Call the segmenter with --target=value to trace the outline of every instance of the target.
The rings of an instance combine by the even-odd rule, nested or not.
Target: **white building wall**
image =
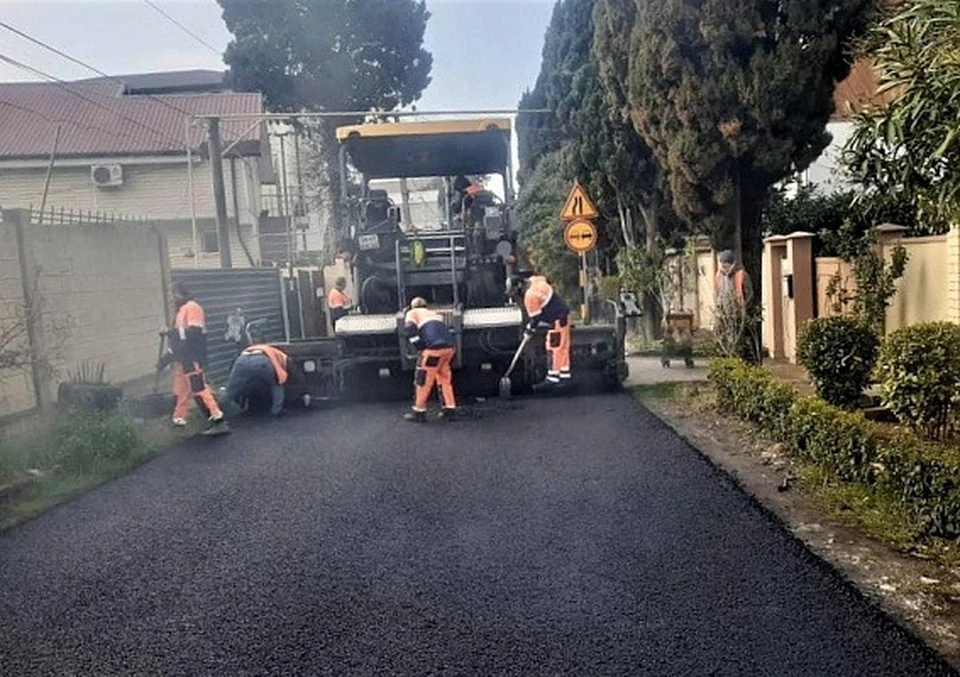
[[[203,252],[203,232],[216,232],[212,174],[209,162],[196,162],[193,171],[193,200],[185,158],[182,164],[123,164],[124,179],[122,187],[98,188],[91,182],[90,165],[54,167],[45,210],[72,212],[86,212],[146,219],[157,225],[168,238],[172,267],[219,267],[219,252]],[[241,229],[238,237],[235,221],[230,161],[224,161],[225,185],[233,267],[248,267],[250,263],[239,242],[241,236],[256,263],[260,257],[257,223],[261,208],[261,197],[255,157],[236,160],[236,171]],[[38,208],[41,201],[46,169],[12,169],[0,167],[0,208]],[[197,225],[195,242],[191,217],[195,212]]]
[[[191,197],[188,171],[185,158],[182,164],[126,164],[119,162],[123,167],[123,186],[99,188],[91,181],[90,165],[54,167],[47,199],[47,209],[121,214],[152,219],[190,219],[194,204],[197,218],[215,218],[212,174],[209,162],[196,162],[193,169],[193,201]],[[0,204],[5,208],[37,208],[41,202],[46,171],[42,168],[19,169],[0,167]],[[241,223],[255,225],[260,211],[260,192],[252,165],[257,159],[248,158],[237,162],[237,176]],[[229,160],[224,165],[228,215],[233,218],[234,212]]]

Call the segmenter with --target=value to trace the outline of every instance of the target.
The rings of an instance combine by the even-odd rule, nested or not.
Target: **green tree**
[[[233,36],[224,56],[234,89],[262,92],[269,110],[283,112],[322,111],[389,111],[416,101],[429,83],[433,57],[422,46],[428,14],[424,0],[273,0],[266,2],[243,0],[219,0],[226,26]],[[335,126],[357,122],[355,118],[343,117],[304,126],[318,148],[319,174],[327,176],[320,182],[327,197],[338,207],[340,203]],[[334,221],[343,223],[342,213]]]
[[[521,189],[517,205],[516,218],[520,228],[518,244],[525,258],[556,285],[564,297],[570,301],[577,294],[579,258],[568,250],[562,238],[563,228],[559,216],[570,188],[568,181],[564,178],[562,152],[558,150],[543,156]]]
[[[899,5],[900,9],[871,29],[861,48],[874,59],[881,89],[892,100],[882,107],[862,109],[855,118],[855,131],[845,149],[845,161],[851,174],[866,187],[866,199],[899,194],[913,205],[925,232],[944,232],[960,215],[960,177],[956,170],[960,163],[960,58],[960,3],[940,0],[912,0]]]
[[[224,55],[234,86],[245,91],[261,91],[270,110],[295,112],[306,110],[351,111],[390,110],[416,101],[429,83],[433,57],[421,47],[429,13],[423,0],[272,0],[268,2],[251,2],[247,0],[218,0],[227,27],[234,37]]]
[[[825,129],[832,111],[834,85],[850,72],[844,45],[865,31],[874,4],[871,0],[663,0],[638,4],[631,34],[628,87],[631,119],[667,176],[675,210],[691,227],[710,233],[715,246],[740,250],[745,267],[756,285],[760,279],[761,211],[772,185],[806,167],[822,153],[830,138]]]

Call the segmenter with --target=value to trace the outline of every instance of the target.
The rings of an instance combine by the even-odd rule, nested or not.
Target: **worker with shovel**
[[[456,414],[456,402],[452,379],[452,362],[455,351],[453,340],[441,314],[428,309],[426,299],[418,297],[412,300],[410,309],[405,315],[404,332],[410,342],[420,353],[415,373],[415,400],[412,411],[404,416],[405,420],[413,422],[425,422],[428,401],[435,385],[439,386],[443,400],[443,404],[440,419],[453,420]]]
[[[570,360],[571,330],[570,309],[544,276],[521,274],[514,282],[515,288],[523,293],[523,302],[528,318],[524,331],[525,339],[529,340],[539,329],[547,329],[545,347],[550,359],[546,380],[542,383],[534,386],[535,390],[558,387],[572,379]]]
[[[205,313],[201,305],[194,300],[188,288],[180,282],[173,287],[173,296],[177,310],[173,328],[167,333],[170,349],[157,363],[158,371],[173,363],[173,390],[176,401],[172,421],[175,426],[186,426],[191,396],[212,425],[207,433],[214,434],[227,431],[225,418],[206,380],[204,370],[206,359],[206,330]]]

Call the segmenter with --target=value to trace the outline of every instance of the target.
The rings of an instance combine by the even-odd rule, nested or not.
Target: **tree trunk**
[[[762,237],[761,214],[766,198],[766,193],[758,193],[754,191],[741,191],[741,200],[739,212],[741,216],[740,226],[742,254],[742,264],[748,275],[752,291],[752,298],[747,310],[748,320],[744,338],[743,356],[745,360],[758,364],[762,362],[763,353],[762,336],[762,297],[761,292],[763,244]]]
[[[643,331],[645,339],[649,341],[654,341],[662,337],[662,330],[663,313],[667,309],[661,307],[658,290],[645,290],[643,296]],[[648,205],[641,205],[640,209],[645,225],[645,246],[648,252],[655,252],[658,245],[657,239],[659,231],[660,205],[658,199],[654,198]]]

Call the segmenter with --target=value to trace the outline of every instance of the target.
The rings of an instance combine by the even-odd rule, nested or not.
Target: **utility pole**
[[[211,162],[214,197],[215,201],[217,230],[221,268],[227,269],[232,268],[232,259],[230,250],[229,233],[222,155],[222,145],[220,131],[220,119],[212,116],[209,120],[209,150]]]

